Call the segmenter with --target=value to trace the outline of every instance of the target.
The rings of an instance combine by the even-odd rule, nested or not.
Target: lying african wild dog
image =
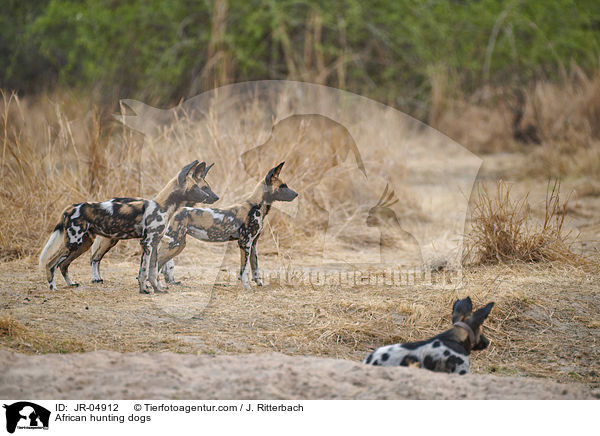
[[[250,288],[248,280],[249,264],[252,269],[252,278],[259,287],[263,285],[259,271],[256,246],[262,229],[264,220],[274,201],[284,201],[288,202],[293,200],[299,195],[278,178],[284,162],[271,169],[263,180],[258,184],[254,191],[243,203],[226,208],[184,208],[176,214],[160,247],[158,264],[165,276],[167,283],[174,283],[172,259],[182,251],[186,244],[186,235],[208,242],[223,242],[237,240],[241,256],[241,266],[239,278],[246,289]]]
[[[62,274],[68,286],[79,286],[72,282],[68,274],[68,268],[72,261],[89,249],[96,235],[105,236],[113,246],[117,240],[138,238],[143,249],[138,277],[140,293],[148,293],[145,282],[149,280],[155,292],[161,291],[158,281],[157,256],[158,244],[166,231],[169,221],[178,208],[185,204],[202,202],[213,203],[219,198],[210,188],[205,179],[208,169],[205,162],[200,163],[196,160],[182,168],[178,176],[174,178],[151,200],[116,198],[100,203],[85,203],[73,204],[64,210],[61,220],[56,226],[40,256],[40,266],[45,268],[50,289],[55,290],[54,275],[56,268],[60,268]]]
[[[454,302],[452,316],[453,328],[427,340],[384,346],[379,348],[370,354],[362,363],[385,366],[415,366],[438,372],[457,373],[461,375],[468,373],[470,363],[469,356],[471,351],[484,349],[489,345],[489,341],[481,332],[481,325],[488,316],[494,304],[492,301],[472,314],[472,300],[468,298]]]

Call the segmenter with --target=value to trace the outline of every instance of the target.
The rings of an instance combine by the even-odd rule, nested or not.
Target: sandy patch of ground
[[[276,353],[229,356],[195,356],[170,353],[136,353],[94,352],[81,354],[28,356],[0,350],[0,359],[7,365],[0,377],[0,398],[72,399],[127,399],[150,398],[185,399],[590,399],[600,397],[600,393],[579,384],[566,385],[524,378],[471,375],[464,376],[440,374],[413,368],[390,368],[374,367],[350,361],[298,356],[288,356]]]

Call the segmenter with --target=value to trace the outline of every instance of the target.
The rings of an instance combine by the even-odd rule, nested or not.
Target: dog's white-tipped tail
[[[40,255],[39,262],[39,267],[43,269],[47,264],[49,260],[56,254],[61,247],[63,243],[64,231],[62,227],[57,226],[53,232],[50,236],[45,246]]]

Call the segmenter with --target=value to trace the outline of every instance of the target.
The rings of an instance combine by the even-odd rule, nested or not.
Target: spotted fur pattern
[[[384,346],[376,350],[365,359],[363,363],[379,366],[415,366],[425,368],[433,371],[442,372],[465,374],[469,371],[469,356],[464,348],[462,349],[458,347],[458,351],[453,350],[448,344],[439,339],[432,339],[428,341]]]
[[[470,297],[455,302],[452,318],[454,322],[463,322],[470,327],[473,333],[473,344],[468,331],[463,327],[456,325],[452,328],[428,340],[383,346],[377,349],[366,357],[362,363],[378,366],[414,366],[438,372],[454,373],[463,375],[469,372],[471,350],[485,349],[490,342],[481,332],[481,325],[490,313],[494,303],[490,303],[471,315],[472,307]]]
[[[223,242],[237,240],[241,256],[241,264],[239,278],[245,288],[250,288],[248,274],[252,269],[252,280],[259,286],[263,285],[258,264],[257,243],[264,225],[264,221],[274,201],[292,201],[298,194],[281,181],[278,177],[284,162],[276,167],[270,170],[265,179],[260,182],[251,196],[242,203],[226,208],[184,208],[175,215],[159,251],[159,266],[165,277],[167,283],[176,283],[173,272],[174,267],[172,259],[180,253],[185,248],[187,235],[203,241],[212,242]]]
[[[182,169],[177,177],[171,180],[154,199],[148,200],[133,198],[116,198],[99,203],[80,203],[72,205],[65,209],[60,220],[40,256],[40,265],[46,269],[46,274],[50,289],[57,290],[54,280],[55,269],[59,268],[68,286],[79,286],[69,278],[68,268],[72,261],[89,249],[97,235],[103,237],[108,241],[109,248],[103,251],[102,255],[120,239],[139,239],[143,250],[138,277],[140,292],[147,293],[146,281],[150,282],[155,292],[161,291],[157,281],[157,251],[159,242],[166,231],[170,220],[177,209],[183,204],[191,202],[213,202],[218,199],[204,179],[208,170],[204,162],[194,161]],[[99,265],[100,256],[96,265],[92,264],[95,279],[100,282]]]

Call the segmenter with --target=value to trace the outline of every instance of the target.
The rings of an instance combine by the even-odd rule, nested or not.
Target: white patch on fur
[[[77,243],[75,244],[79,244],[82,243],[82,239],[83,235],[86,232],[82,231],[82,226],[71,225],[71,227],[67,230],[67,234],[69,238],[69,242],[72,244]]]
[[[452,356],[459,358],[463,360],[463,364],[458,364],[453,372],[458,373],[463,370],[469,372],[470,361],[469,356],[458,353],[445,346],[442,341],[435,340],[411,350],[404,348],[401,344],[397,344],[380,347],[372,353],[369,364],[374,364],[375,361],[378,366],[399,366],[405,357],[409,355],[415,357],[420,363],[421,368],[425,368],[424,363],[425,357],[429,356],[435,361],[437,365],[434,371],[446,372],[446,361]],[[433,347],[433,343],[437,341],[441,344],[437,347]],[[383,355],[388,354],[388,357],[384,362]],[[363,363],[367,363],[368,357],[364,359]],[[445,351],[449,352],[448,356],[444,356]]]
[[[92,280],[94,281],[98,281],[102,280],[99,271],[99,262],[97,261],[93,261],[91,262],[92,272]]]
[[[247,258],[246,264],[242,273],[240,276],[240,279],[244,288],[249,289],[250,289],[249,280],[248,280],[249,260],[249,255]]]
[[[217,212],[214,210],[210,208],[199,208],[196,210],[200,210],[204,212],[208,213],[212,216],[213,220],[221,222],[225,219],[225,214]]]
[[[62,244],[60,237],[62,236],[62,232],[56,229],[51,235],[40,256],[39,261],[39,267],[45,267],[48,259],[50,257],[55,253]]]
[[[70,218],[71,219],[75,219],[80,217],[81,216],[80,207],[81,209],[81,204],[76,207],[75,208]]]
[[[164,264],[161,270],[165,278],[165,279],[168,283],[172,283],[175,282],[174,275],[174,263],[173,259],[171,259],[166,263]]]
[[[108,201],[105,201],[101,203],[100,204],[101,208],[105,210],[109,215],[112,215],[113,213],[114,204],[113,204],[112,200]]]
[[[144,221],[145,219],[145,218],[151,215],[157,207],[157,203],[154,201],[148,201],[143,216]]]
[[[188,233],[192,236],[197,239],[206,241],[210,241],[207,231],[198,227],[193,226],[189,226],[188,229]]]
[[[146,227],[148,229],[153,230],[161,226],[164,226],[164,230],[168,229],[167,228],[167,223],[165,218],[165,214],[161,212],[157,213],[157,217],[152,220]]]

